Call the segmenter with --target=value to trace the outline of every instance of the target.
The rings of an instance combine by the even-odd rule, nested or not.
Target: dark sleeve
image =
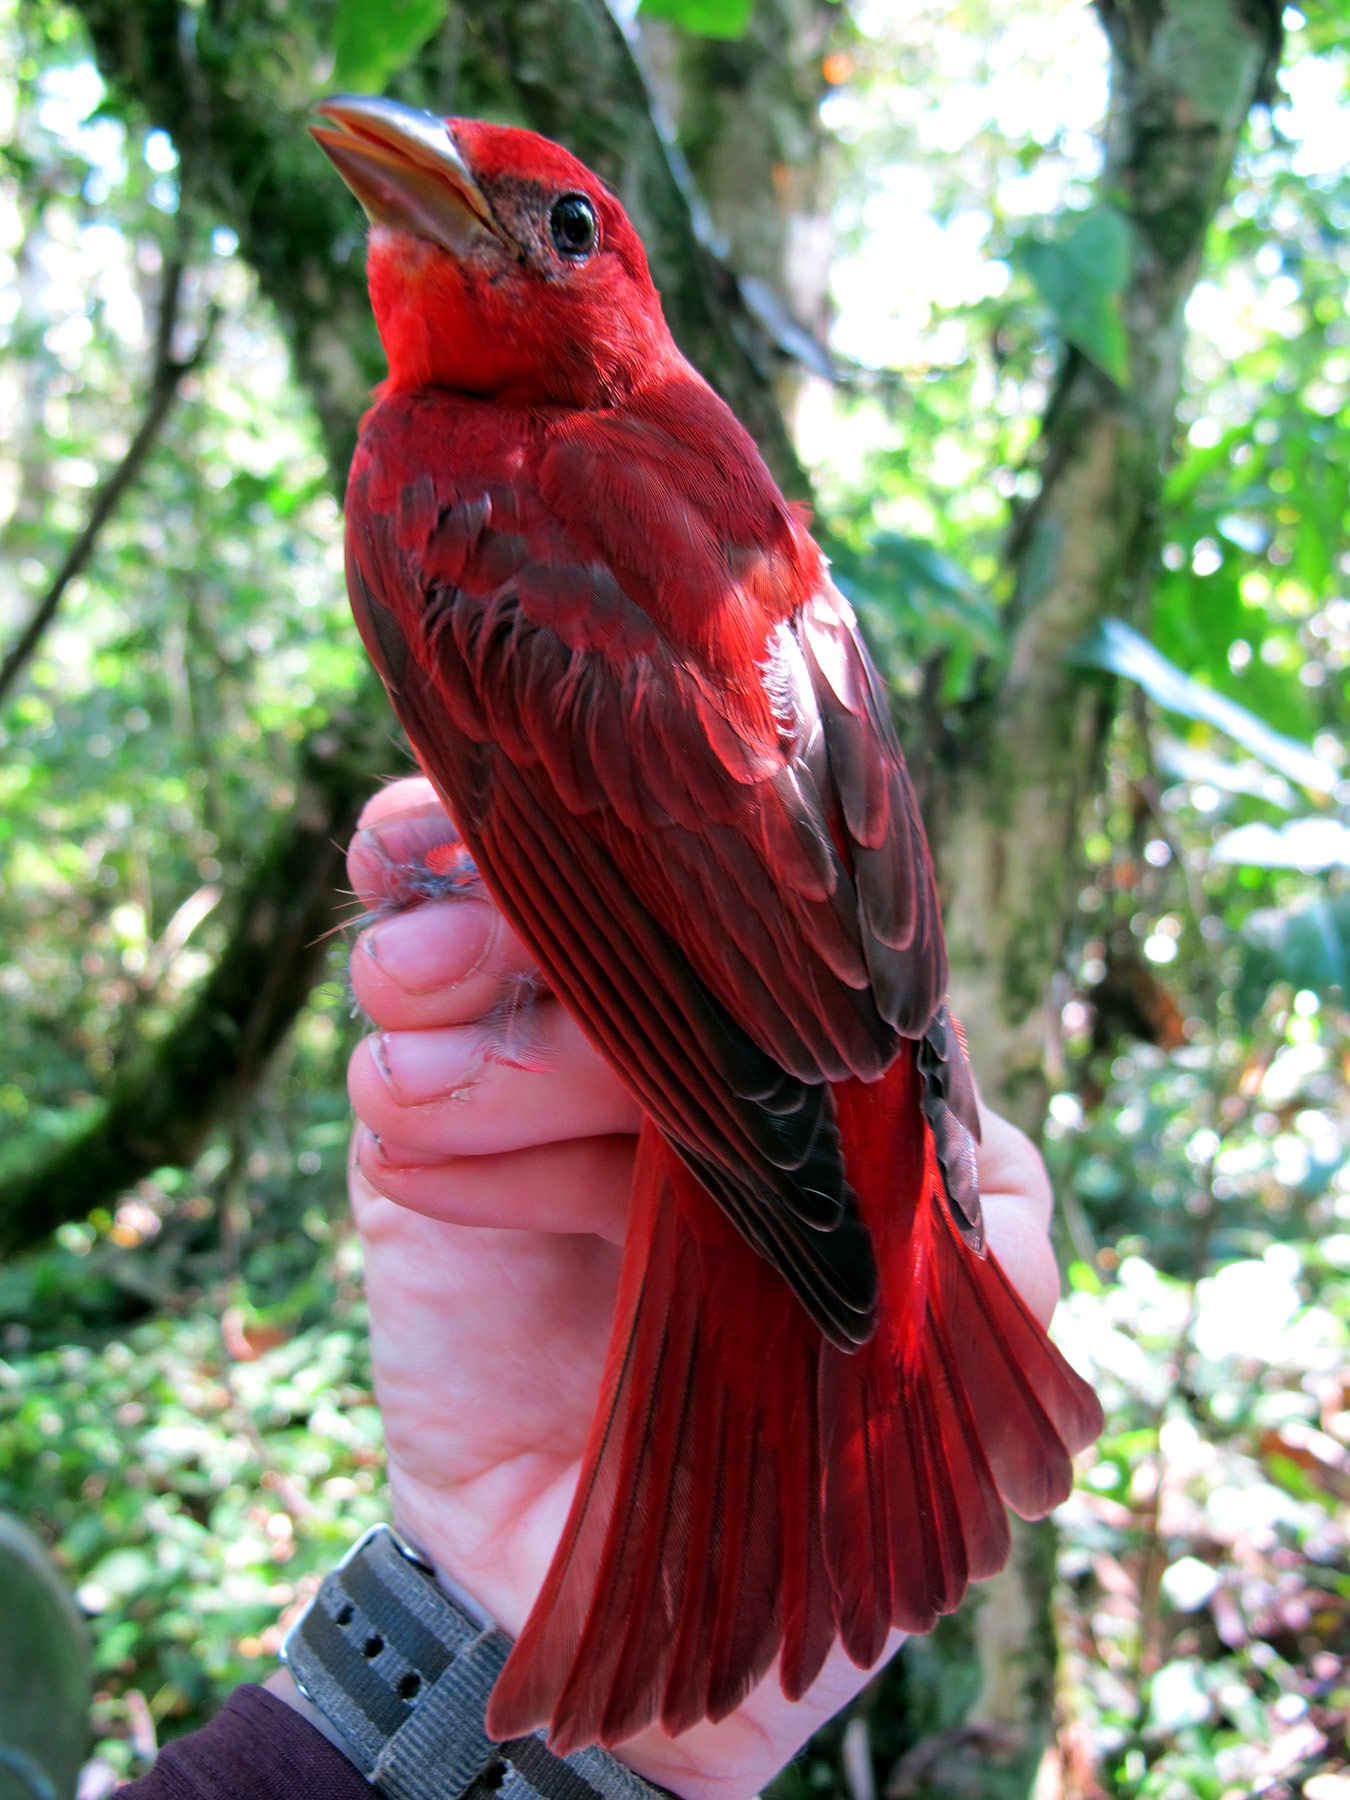
[[[149,1774],[117,1790],[124,1800],[377,1800],[376,1792],[352,1763],[297,1712],[259,1686],[243,1686],[234,1691],[214,1719],[202,1729],[166,1744]]]

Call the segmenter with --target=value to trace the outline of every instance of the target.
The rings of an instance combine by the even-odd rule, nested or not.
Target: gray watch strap
[[[385,1525],[373,1527],[324,1579],[313,1602],[288,1635],[281,1654],[298,1686],[342,1736],[351,1759],[386,1800],[485,1800],[494,1793],[502,1800],[649,1800],[661,1793],[597,1746],[562,1759],[550,1752],[541,1734],[498,1744],[486,1737],[484,1721],[488,1696],[512,1646],[509,1638],[448,1593]]]

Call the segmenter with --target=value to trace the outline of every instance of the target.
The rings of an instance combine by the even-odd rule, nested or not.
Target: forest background
[[[0,1248],[0,1502],[40,1532],[78,1599],[93,1645],[93,1736],[80,1794],[94,1800],[273,1661],[284,1622],[383,1503],[356,1244],[344,1210],[345,1062],[361,1029],[345,989],[340,850],[363,797],[410,762],[365,666],[342,593],[340,497],[357,420],[381,368],[363,293],[361,218],[305,134],[313,99],[346,86],[528,124],[566,141],[613,182],[644,233],[678,339],[751,427],[784,485],[813,499],[818,527],[885,668],[939,858],[960,1010],[987,1094],[1044,1139],[1058,1191],[1066,1296],[1056,1335],[1101,1388],[1109,1422],[1056,1526],[1021,1531],[1012,1569],[897,1661],[779,1782],[781,1797],[1350,1796],[1350,1249],[1347,802],[1350,24],[1260,0],[959,0],[650,0],[619,25],[599,0],[76,0],[7,0],[0,12],[0,261],[0,535]]]

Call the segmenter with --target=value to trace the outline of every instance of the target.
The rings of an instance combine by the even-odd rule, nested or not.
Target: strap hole
[[[480,1773],[474,1785],[481,1790],[493,1792],[501,1788],[507,1773],[507,1764],[502,1758],[494,1758],[486,1764]]]
[[[400,1698],[406,1701],[412,1701],[417,1695],[422,1684],[421,1677],[417,1672],[409,1670],[399,1679],[396,1690]]]
[[[365,1639],[362,1646],[363,1654],[368,1658],[373,1659],[381,1653],[384,1647],[384,1638],[378,1634],[373,1634]]]
[[[354,1615],[354,1607],[351,1601],[344,1601],[334,1616],[335,1622],[339,1627],[344,1627],[350,1623]]]

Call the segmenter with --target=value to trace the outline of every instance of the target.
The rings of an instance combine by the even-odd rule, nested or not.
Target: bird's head
[[[372,302],[390,368],[389,391],[436,385],[525,405],[580,407],[614,403],[639,387],[675,355],[640,240],[611,190],[569,152],[532,132],[473,120],[445,119],[382,98],[347,97],[325,101],[318,109],[329,123],[312,132],[362,205],[371,223],[368,270]]]

